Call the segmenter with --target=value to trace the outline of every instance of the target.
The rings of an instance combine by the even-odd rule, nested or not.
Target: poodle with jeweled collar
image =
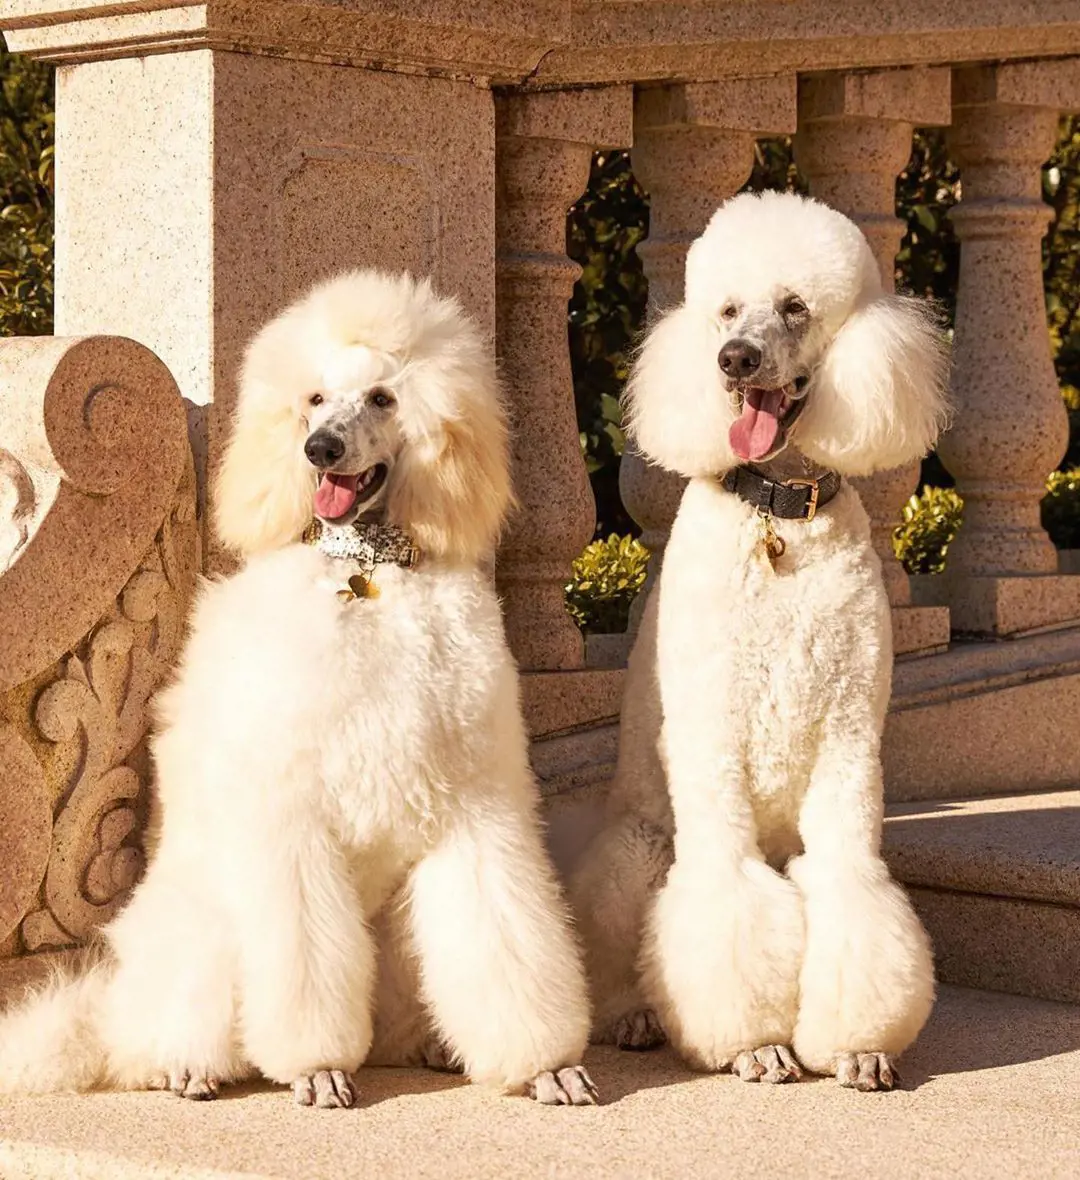
[[[819,203],[788,194],[747,195],[722,205],[687,256],[685,302],[660,320],[645,342],[628,385],[629,427],[646,457],[689,480],[631,658],[624,700],[618,768],[602,829],[576,871],[572,895],[584,935],[596,1014],[594,1038],[641,1049],[669,1037],[691,1064],[707,1069],[731,1068],[746,1080],[786,1081],[808,1068],[864,1090],[892,1087],[897,1056],[914,1040],[931,1010],[934,988],[929,942],[904,893],[891,879],[880,854],[884,792],[879,751],[892,673],[890,612],[865,510],[846,478],[906,464],[928,452],[944,422],[947,364],[942,339],[925,305],[885,293],[870,246],[852,221]]]
[[[514,666],[506,642],[488,565],[510,497],[507,436],[492,359],[458,305],[410,278],[358,271],[318,288],[259,332],[246,357],[235,425],[216,490],[218,532],[248,559],[241,573],[204,588],[176,681],[162,695],[154,744],[160,808],[156,845],[145,880],[105,934],[106,952],[93,970],[57,984],[0,1020],[0,1092],[164,1085],[190,1098],[212,1098],[221,1083],[257,1074],[292,1086],[299,1103],[328,1107],[353,1105],[353,1071],[362,1064],[460,1064],[473,1079],[554,1104],[592,1104],[596,1093],[580,1064],[590,1025],[583,967],[542,837]]]

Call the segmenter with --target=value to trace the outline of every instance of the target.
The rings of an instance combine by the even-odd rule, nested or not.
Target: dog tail
[[[0,1016],[0,1093],[39,1094],[61,1091],[88,1091],[103,1084],[108,1074],[109,1054],[99,1032],[97,1014],[113,968],[99,951],[93,951],[74,967],[56,970],[48,982],[33,989]]]

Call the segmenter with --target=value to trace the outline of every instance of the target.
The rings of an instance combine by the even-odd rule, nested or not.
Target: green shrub
[[[37,335],[52,332],[53,302],[53,148],[52,70],[41,64],[15,57],[0,48],[0,335]]]
[[[920,494],[912,496],[903,508],[903,521],[893,532],[893,549],[908,573],[941,573],[945,567],[948,548],[962,523],[964,502],[954,489],[925,486]],[[1047,493],[1041,503],[1042,524],[1057,548],[1080,548],[1080,466],[1069,470],[1052,472],[1047,479]]]
[[[1080,548],[1080,466],[1066,471],[1056,471],[1051,474],[1047,482],[1048,491],[1041,504],[1042,523],[1058,549]]]
[[[567,608],[577,624],[585,633],[602,634],[620,633],[626,630],[631,604],[646,581],[649,552],[638,540],[629,536],[612,534],[607,539],[592,542],[573,563],[571,580],[566,587]]]
[[[963,502],[954,489],[925,486],[920,494],[911,496],[903,509],[903,521],[893,532],[893,547],[897,557],[909,574],[939,574],[944,568],[947,550],[962,522]]]

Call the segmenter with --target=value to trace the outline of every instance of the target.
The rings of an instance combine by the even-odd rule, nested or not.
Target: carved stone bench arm
[[[114,912],[142,866],[140,832],[146,811],[148,701],[177,654],[198,562],[194,481],[183,400],[169,372],[152,352],[121,337],[64,338],[0,339],[0,972],[11,954],[70,945],[83,939]]]
[[[11,689],[54,662],[96,623],[136,569],[171,506],[189,455],[183,403],[169,371],[153,353],[133,341],[117,337],[67,338],[11,338],[0,341],[0,689]]]

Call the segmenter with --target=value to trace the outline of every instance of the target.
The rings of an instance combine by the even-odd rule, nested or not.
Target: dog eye
[[[390,406],[394,403],[394,398],[388,391],[381,389],[376,389],[371,395],[369,401],[378,408],[386,408]]]
[[[732,321],[738,316],[738,308],[732,303],[727,303],[721,310],[721,318],[726,321]]]
[[[323,396],[319,393],[315,393],[310,396],[308,400],[309,406],[316,407],[322,404],[324,400]]]
[[[786,316],[799,317],[808,314],[808,309],[804,301],[797,297],[793,296],[786,300],[782,308],[782,314]]]

